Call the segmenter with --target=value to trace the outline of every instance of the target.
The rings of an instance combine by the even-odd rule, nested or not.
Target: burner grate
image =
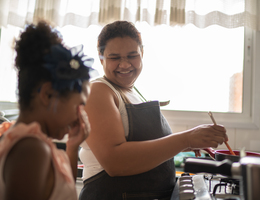
[[[229,200],[227,199],[234,200],[239,200],[241,199],[239,195],[239,180],[226,177],[221,175],[203,174],[197,174],[189,177],[189,175],[185,174],[184,176],[179,178],[178,180],[180,185],[180,190],[179,194],[180,200],[185,199],[206,200],[204,199],[211,200]],[[187,199],[187,194],[184,194],[184,192],[190,192],[193,190],[194,196],[192,197],[188,197]],[[187,179],[190,181],[189,185],[185,182]]]

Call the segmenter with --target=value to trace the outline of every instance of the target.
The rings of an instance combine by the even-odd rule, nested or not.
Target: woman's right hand
[[[196,148],[200,149],[209,147],[213,147],[215,148],[222,144],[223,142],[228,141],[228,137],[226,134],[226,130],[224,126],[220,125],[216,125],[204,124],[205,125],[200,125],[194,128],[189,131],[186,138],[188,142],[188,148],[196,149]]]

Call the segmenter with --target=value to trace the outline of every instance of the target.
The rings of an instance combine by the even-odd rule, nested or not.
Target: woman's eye
[[[132,55],[127,57],[129,58],[127,59],[134,59],[138,57],[140,55]]]
[[[111,57],[108,59],[115,60],[119,60],[121,58],[119,57]]]

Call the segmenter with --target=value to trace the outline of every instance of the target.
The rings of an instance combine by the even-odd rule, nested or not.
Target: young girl
[[[42,21],[36,25],[30,24],[20,36],[20,40],[16,41],[15,48],[17,55],[15,62],[18,73],[19,106],[20,112],[17,121],[12,123],[4,122],[0,127],[0,135],[2,134],[0,142],[0,199],[9,200],[21,199],[32,200],[57,200],[61,199],[76,200],[77,196],[75,185],[75,181],[77,173],[78,150],[79,146],[88,136],[90,128],[87,116],[82,106],[85,105],[88,94],[88,82],[90,78],[90,72],[93,59],[83,55],[82,48],[78,48],[66,49],[62,43],[61,35],[46,22]],[[62,150],[58,150],[51,139],[62,139],[68,132],[68,139],[66,143],[66,153]]]

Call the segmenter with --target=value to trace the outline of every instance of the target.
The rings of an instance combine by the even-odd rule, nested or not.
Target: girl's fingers
[[[79,115],[80,125],[80,129],[84,132],[85,136],[85,138],[87,138],[89,134],[90,130],[90,124],[88,120],[88,117],[85,111],[83,106],[79,106]]]

